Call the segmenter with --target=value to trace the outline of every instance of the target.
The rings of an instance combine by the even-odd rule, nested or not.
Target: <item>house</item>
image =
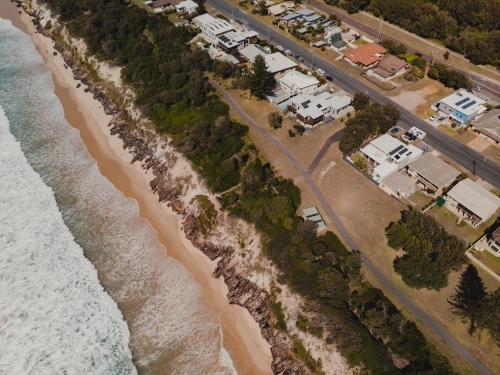
[[[271,94],[266,97],[269,101],[270,103],[275,105],[278,106],[283,103],[287,101],[290,97],[290,94],[283,90],[277,90]]]
[[[201,35],[207,42],[215,47],[219,47],[219,38],[225,34],[235,31],[234,27],[226,21],[222,19],[215,18],[207,14],[195,18],[193,21],[196,24],[201,23]],[[203,17],[201,21],[199,23],[199,17]]]
[[[154,9],[156,11],[162,11],[167,8],[171,8],[174,7],[182,1],[180,0],[157,0],[149,3],[148,5]]]
[[[409,177],[417,182],[417,185],[423,190],[429,189],[435,191],[434,195],[440,195],[443,189],[453,183],[460,174],[460,172],[431,153],[427,153],[417,160],[409,164],[407,168],[407,172]]]
[[[415,184],[399,173],[393,173],[380,180],[379,187],[386,192],[391,195],[398,198],[403,197],[405,198],[413,194],[416,188]]]
[[[319,82],[315,77],[304,74],[294,70],[288,73],[278,80],[280,87],[286,92],[291,95],[304,94],[311,94],[315,92],[318,88]]]
[[[386,49],[379,45],[372,43],[370,43],[363,46],[348,52],[344,55],[344,59],[351,63],[352,65],[356,65],[361,66],[367,68],[372,66],[376,64],[386,52]]]
[[[198,4],[191,0],[185,0],[174,6],[178,14],[179,13],[183,13],[192,14],[197,12]]]
[[[373,140],[366,146],[360,150],[361,154],[370,162],[375,166],[372,176],[375,181],[380,181],[387,176],[416,160],[422,155],[423,151],[420,149],[412,145],[406,145],[397,139],[387,134],[385,134]]]
[[[338,116],[352,109],[351,103],[352,99],[346,95],[340,96],[334,96],[327,92],[324,92],[316,96],[305,94],[300,94],[291,98],[288,108],[294,115],[295,119],[307,125],[316,125],[322,122],[327,122],[333,120]]]
[[[354,43],[356,40],[358,36],[357,34],[351,31],[346,31],[348,32],[344,32],[341,34],[342,40],[343,40],[347,43]]]
[[[204,14],[193,18],[192,22],[194,26],[200,29],[202,29],[204,25],[206,25],[216,19],[209,14],[207,13]]]
[[[500,227],[498,227],[498,228],[486,236],[487,242],[489,248],[488,249],[491,253],[498,257],[500,257]]]
[[[268,8],[268,14],[271,16],[275,17],[279,16],[288,11],[294,9],[294,3],[290,1],[286,2],[284,2],[280,4],[273,5],[269,7]]]
[[[231,53],[232,50],[240,50],[248,46],[257,42],[258,33],[254,31],[249,31],[245,29],[244,30],[232,31],[226,33],[218,37],[218,46],[227,53]]]
[[[280,19],[279,24],[284,25],[288,27],[294,26],[298,22],[306,23],[307,22],[312,22],[313,19],[318,20],[319,16],[317,16],[318,18],[314,19],[315,13],[313,10],[303,9],[293,13],[285,16]],[[309,18],[309,21],[305,20]]]
[[[450,119],[460,127],[466,126],[470,122],[475,120],[486,111],[486,107],[484,107],[485,101],[470,93],[463,89],[460,89],[439,101],[435,106],[440,116],[444,116]]]
[[[314,221],[317,225],[317,231],[320,231],[326,228],[326,225],[318,210],[315,206],[303,209],[303,216],[304,220]]]
[[[242,56],[247,60],[250,62],[254,62],[253,61],[257,55],[267,56],[270,53],[262,47],[256,44],[252,44],[244,48],[239,51],[241,55]]]
[[[391,79],[395,77],[404,73],[408,69],[409,65],[407,62],[392,55],[387,58],[383,60],[374,68],[373,73],[377,78],[384,80]]]
[[[282,54],[278,52],[273,53],[269,53],[262,47],[256,44],[252,44],[240,50],[240,54],[247,60],[252,63],[257,55],[262,55],[264,58],[268,67],[268,72],[275,74],[280,72],[284,72],[293,68],[298,65],[298,64],[293,61]]]
[[[500,109],[495,109],[488,112],[472,123],[472,129],[480,134],[481,137],[493,143],[498,144],[500,143]]]
[[[346,48],[347,47],[347,43],[343,40],[340,32],[338,33],[333,34],[330,36],[330,40],[331,48],[338,52]]]
[[[487,220],[497,211],[500,206],[500,198],[490,192],[470,179],[464,179],[455,185],[446,195],[446,207],[462,219],[474,227],[476,227]]]

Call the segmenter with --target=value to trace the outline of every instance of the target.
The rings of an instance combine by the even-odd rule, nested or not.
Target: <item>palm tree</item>
[[[415,66],[412,65],[404,75],[404,77],[407,81],[412,82],[416,82],[424,76],[424,72],[419,68]]]

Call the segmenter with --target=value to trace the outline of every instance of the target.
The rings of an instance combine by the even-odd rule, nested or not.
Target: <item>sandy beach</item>
[[[100,102],[94,99],[91,93],[84,93],[84,86],[76,89],[78,82],[74,80],[71,70],[64,67],[65,63],[60,54],[54,55],[53,41],[37,33],[29,16],[22,12],[7,0],[1,0],[0,17],[11,20],[16,27],[29,34],[37,50],[42,56],[48,69],[52,74],[56,94],[62,103],[66,118],[71,125],[80,131],[80,135],[90,154],[97,162],[100,172],[119,190],[128,198],[134,199],[138,203],[140,217],[148,221],[158,234],[158,240],[167,250],[168,255],[179,261],[194,277],[203,289],[205,297],[212,305],[218,308],[223,329],[224,346],[229,353],[239,374],[272,374],[270,346],[261,335],[259,327],[246,309],[235,305],[230,305],[226,297],[227,288],[222,279],[215,279],[211,277],[214,265],[210,260],[187,240],[182,232],[180,218],[165,204],[159,203],[157,197],[151,191],[148,184],[152,177],[143,171],[138,163],[130,164],[132,156],[122,148],[122,141],[115,136],[111,136],[107,125],[112,117],[106,115]]]

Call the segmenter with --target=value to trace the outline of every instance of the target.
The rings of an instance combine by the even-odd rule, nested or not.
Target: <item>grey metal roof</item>
[[[417,173],[437,187],[439,189],[453,182],[460,174],[460,172],[431,153],[427,152],[418,159],[410,164],[409,167]]]
[[[415,185],[407,178],[398,173],[393,173],[383,178],[380,182],[380,184],[384,184],[386,186],[391,190],[396,193],[399,191],[407,193],[412,191]]]
[[[482,219],[486,219],[492,215],[500,206],[500,198],[496,196],[470,179],[466,179],[461,181],[450,190],[447,195],[478,216]]]
[[[500,109],[493,109],[478,119],[478,120],[474,121],[473,125],[477,130],[496,141],[500,142]]]

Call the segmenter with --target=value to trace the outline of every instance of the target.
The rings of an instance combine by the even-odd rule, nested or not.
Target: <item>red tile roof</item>
[[[365,66],[368,66],[380,60],[380,58],[376,54],[386,54],[386,49],[379,45],[372,43],[366,45],[349,52],[345,53],[344,56],[350,60],[355,64],[360,63]]]

